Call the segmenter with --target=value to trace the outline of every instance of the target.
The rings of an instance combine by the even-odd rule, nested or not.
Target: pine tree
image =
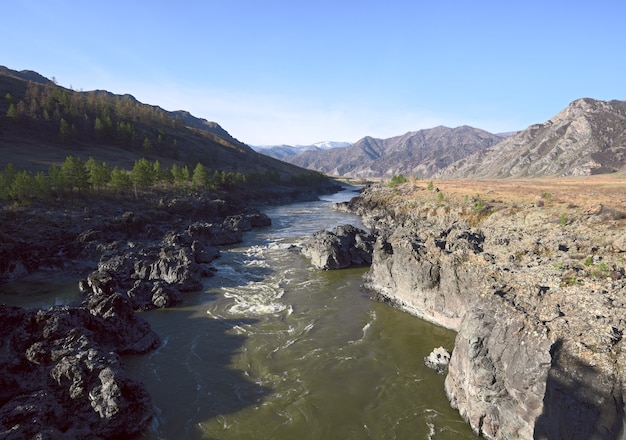
[[[204,167],[199,161],[193,171],[192,180],[192,185],[196,188],[202,188],[208,185],[210,179],[209,174],[205,167]]]
[[[39,199],[47,201],[52,198],[52,191],[51,182],[49,178],[42,172],[38,172],[33,179],[33,184],[36,197]]]
[[[27,171],[21,171],[16,174],[14,179],[11,185],[10,194],[11,198],[12,198],[19,202],[24,203],[33,197],[34,193],[34,186],[32,177]]]
[[[101,162],[97,161],[92,157],[90,157],[85,164],[86,169],[88,174],[88,180],[91,186],[96,189],[104,188],[110,180],[111,176],[111,168],[105,162]]]
[[[66,144],[70,143],[73,137],[73,131],[71,125],[62,117],[59,124],[59,139],[61,143]]]
[[[142,158],[136,161],[135,161],[133,169],[130,176],[132,181],[136,188],[145,189],[151,187],[154,183],[155,179],[153,166],[149,163],[147,159]]]
[[[19,118],[19,113],[15,104],[11,102],[7,111],[6,115],[9,120],[15,121]]]
[[[61,171],[68,189],[73,191],[74,187],[80,191],[87,189],[89,186],[89,177],[83,161],[79,158],[75,158],[72,156],[68,156],[61,166]]]
[[[123,170],[116,166],[111,172],[111,176],[110,183],[112,188],[120,192],[128,190],[132,187],[132,182],[127,172]]]
[[[17,171],[12,163],[8,163],[3,171],[0,175],[0,198],[5,199],[9,197],[11,186],[15,178]]]
[[[60,168],[53,164],[50,168],[48,172],[52,192],[58,196],[60,196],[65,192],[66,188],[66,183],[64,174]]]

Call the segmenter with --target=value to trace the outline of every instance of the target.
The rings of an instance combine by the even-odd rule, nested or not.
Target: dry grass
[[[461,179],[455,180],[433,180],[433,185],[449,197],[457,197],[461,198],[478,196],[487,200],[498,201],[508,204],[535,204],[540,200],[547,204],[575,208],[591,209],[601,204],[606,209],[611,209],[626,212],[626,177],[624,173],[581,177],[557,178],[478,180]],[[426,189],[428,182],[424,181],[419,184]]]
[[[611,221],[610,228],[626,226],[626,172],[612,174],[589,176],[553,178],[513,179],[436,179],[412,180],[391,192],[388,197],[398,197],[408,203],[424,206],[463,206],[477,219],[472,219],[477,222],[490,212],[508,210],[512,212],[533,207],[552,212],[557,219],[562,215],[570,220],[591,214],[601,214],[602,218]]]

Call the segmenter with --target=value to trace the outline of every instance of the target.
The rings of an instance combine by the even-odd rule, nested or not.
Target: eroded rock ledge
[[[175,201],[161,208],[94,215],[90,210],[76,211],[38,220],[39,229],[31,231],[15,226],[16,234],[0,246],[0,274],[7,280],[36,269],[88,273],[79,283],[85,296],[80,304],[39,310],[0,305],[0,365],[2,369],[0,399],[0,437],[9,439],[40,438],[102,439],[127,438],[140,434],[153,417],[153,409],[150,396],[143,385],[127,375],[119,355],[145,353],[157,347],[160,339],[135,311],[171,306],[181,301],[185,292],[202,288],[201,279],[212,274],[209,264],[220,255],[217,246],[241,242],[243,233],[255,227],[272,224],[267,216],[254,209],[230,207],[220,200],[208,200],[189,209]],[[38,241],[38,237],[45,237],[45,245]]]
[[[539,202],[515,202],[494,198],[492,202],[474,198],[444,198],[422,185],[413,183],[397,188],[382,186],[370,187],[358,197],[338,208],[359,214],[368,228],[376,235],[371,268],[365,277],[365,285],[381,299],[422,318],[458,331],[445,385],[447,396],[476,433],[492,439],[555,439],[624,438],[625,407],[624,368],[626,361],[623,338],[626,322],[623,214],[618,210],[599,207],[591,209],[544,199]]]

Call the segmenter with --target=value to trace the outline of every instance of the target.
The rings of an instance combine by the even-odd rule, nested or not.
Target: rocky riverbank
[[[160,345],[160,339],[136,311],[172,306],[183,300],[185,292],[202,289],[202,278],[212,275],[211,262],[220,256],[219,246],[240,242],[246,231],[271,224],[271,220],[256,209],[247,208],[241,203],[215,198],[191,197],[141,200],[76,200],[62,208],[42,207],[12,208],[3,210],[0,253],[0,279],[8,282],[33,272],[43,271],[76,279],[84,295],[80,304],[38,310],[0,305],[0,325],[4,337],[0,343],[1,382],[3,390],[0,394],[0,437],[9,439],[38,438],[107,439],[132,437],[142,432],[153,416],[151,398],[143,385],[127,375],[119,355],[146,353]],[[312,198],[314,194],[281,194],[285,198]]]
[[[452,183],[438,182],[437,186],[415,181],[396,187],[380,185],[369,187],[359,196],[337,208],[359,214],[376,237],[370,270],[365,277],[365,285],[378,297],[417,316],[458,331],[445,384],[447,396],[478,435],[493,439],[590,439],[624,439],[625,361],[623,334],[626,328],[625,274],[626,236],[624,229],[626,196],[622,185],[604,201],[596,192],[589,204],[583,193],[600,189],[587,187],[569,193],[553,183],[554,192],[537,192],[529,185],[524,196],[499,188],[497,182]]]

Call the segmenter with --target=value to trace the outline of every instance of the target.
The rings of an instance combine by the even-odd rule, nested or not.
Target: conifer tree
[[[151,187],[154,183],[155,179],[153,166],[149,163],[147,159],[142,158],[136,161],[135,161],[133,169],[130,176],[133,183],[137,188],[145,189]]]
[[[193,171],[192,180],[192,185],[196,188],[201,188],[206,187],[209,183],[210,177],[208,172],[204,166],[200,162],[199,161]]]
[[[127,172],[123,170],[116,166],[111,172],[111,176],[110,183],[112,188],[117,191],[120,192],[126,191],[132,187],[132,182]]]

